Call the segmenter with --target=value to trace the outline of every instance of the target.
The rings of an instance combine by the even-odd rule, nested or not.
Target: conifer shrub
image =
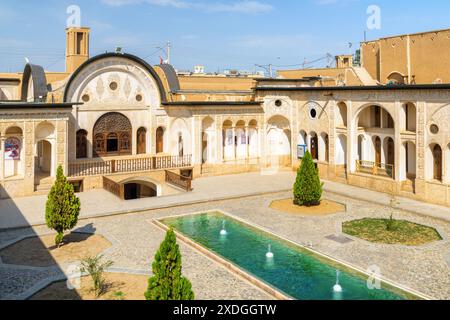
[[[176,242],[176,236],[174,231],[171,228],[167,233],[165,239],[161,244],[159,249],[155,255],[155,259],[152,265],[153,276],[149,279],[147,292],[145,292],[145,298],[148,300],[194,300],[194,295],[191,283],[188,279],[182,276],[182,262],[181,255],[178,244]]]
[[[47,226],[57,232],[55,239],[55,244],[59,246],[62,243],[65,231],[74,228],[77,224],[81,206],[79,198],[75,194],[73,185],[69,183],[67,179],[64,175],[62,167],[58,166],[56,180],[50,191],[46,205],[45,217]]]
[[[321,183],[318,170],[316,167],[311,154],[307,151],[305,155],[297,172],[297,176],[296,181],[294,185],[293,191],[294,197],[294,204],[302,206],[315,206],[320,205],[320,203],[323,191],[323,183]]]

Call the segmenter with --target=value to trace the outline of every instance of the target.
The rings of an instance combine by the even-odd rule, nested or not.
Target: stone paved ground
[[[269,208],[271,201],[289,197],[291,193],[281,193],[230,200],[226,200],[117,216],[80,220],[79,227],[86,226],[90,229],[105,236],[116,245],[105,256],[115,262],[114,267],[150,272],[152,259],[165,233],[149,222],[152,219],[177,214],[191,213],[219,209],[263,227],[300,244],[312,243],[314,249],[366,270],[369,266],[376,265],[380,267],[383,276],[402,285],[439,299],[450,299],[450,266],[445,262],[450,252],[450,242],[446,240],[419,247],[410,247],[372,244],[358,239],[345,245],[326,239],[327,236],[339,233],[343,221],[366,217],[389,217],[389,211],[383,206],[328,193],[325,198],[344,203],[348,206],[348,212],[324,217],[305,217],[280,213]],[[237,277],[188,246],[181,244],[185,274],[191,279],[198,298],[203,299],[265,299],[269,297],[245,281]],[[0,265],[0,298],[4,298],[13,291],[17,295],[49,275],[44,272],[9,268]],[[450,233],[450,223],[436,219],[398,210],[395,214],[396,219],[405,219],[438,228],[446,238]],[[12,230],[0,232],[0,244],[30,232],[42,233],[49,231],[42,227],[31,229]],[[18,281],[23,273],[27,273],[27,281]]]

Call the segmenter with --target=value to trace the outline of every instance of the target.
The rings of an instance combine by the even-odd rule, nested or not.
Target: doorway
[[[156,153],[163,153],[164,151],[164,128],[160,127],[159,126],[156,132]]]
[[[374,144],[375,148],[375,163],[376,165],[380,165],[381,163],[381,140],[378,136],[377,138],[376,136]]]
[[[42,140],[37,143],[37,149],[36,176],[46,177],[51,176],[52,162],[52,147],[51,143],[45,140]]]

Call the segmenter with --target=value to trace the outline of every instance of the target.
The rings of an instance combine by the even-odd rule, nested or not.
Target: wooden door
[[[141,128],[138,130],[137,137],[137,154],[145,154],[146,152],[146,130],[145,128]]]
[[[163,153],[164,151],[164,129],[160,127],[157,129],[156,136],[156,153]]]
[[[434,166],[434,179],[441,181],[442,181],[442,151],[439,145],[436,145],[433,150]]]
[[[312,157],[314,160],[318,160],[318,140],[317,136],[311,138],[311,153]]]
[[[375,163],[379,165],[380,163],[381,165],[381,140],[378,136],[375,140]]]
[[[392,165],[396,164],[395,163],[395,154],[394,141],[391,139],[389,139],[387,143],[388,143],[387,148],[387,164]]]
[[[81,130],[77,132],[76,139],[76,158],[78,159],[83,158],[87,158],[87,133],[85,130]]]

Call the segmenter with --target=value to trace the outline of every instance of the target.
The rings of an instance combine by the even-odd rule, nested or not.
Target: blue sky
[[[25,55],[34,63],[43,65],[47,70],[64,71],[66,13],[68,5],[78,5],[81,10],[81,24],[91,28],[91,55],[113,50],[117,46],[123,46],[126,52],[136,54],[154,64],[159,63],[159,56],[165,54],[156,48],[170,40],[172,44],[172,63],[179,69],[191,69],[195,65],[205,65],[209,72],[231,68],[253,70],[255,64],[265,65],[271,63],[278,66],[299,65],[305,61],[312,61],[323,57],[327,54],[347,54],[355,50],[363,39],[368,17],[366,12],[369,5],[378,5],[381,10],[381,30],[367,30],[367,39],[392,35],[450,28],[450,2],[446,0],[411,1],[355,0],[157,0],[0,0],[0,71],[22,71]],[[325,60],[307,66],[314,67],[324,66]],[[353,48],[349,49],[349,42],[354,43]]]

